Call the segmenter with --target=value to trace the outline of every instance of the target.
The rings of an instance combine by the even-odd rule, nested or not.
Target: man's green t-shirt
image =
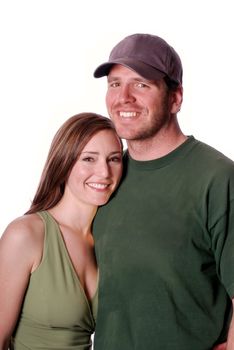
[[[125,172],[119,188],[109,203],[98,210],[93,229],[95,238],[96,252],[100,271],[99,306],[94,344],[96,350],[211,350],[214,344],[225,341],[230,318],[231,298],[234,294],[234,163],[222,154],[191,136],[183,144],[166,156],[153,161],[135,161],[126,153],[124,159]]]

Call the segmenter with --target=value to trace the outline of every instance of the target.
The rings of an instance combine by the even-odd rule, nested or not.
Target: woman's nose
[[[103,161],[99,163],[97,171],[99,176],[103,178],[108,178],[110,174],[110,170],[108,162],[103,160]]]

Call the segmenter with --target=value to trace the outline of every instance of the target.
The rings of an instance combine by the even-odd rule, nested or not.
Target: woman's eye
[[[112,162],[121,162],[122,158],[121,160],[121,157],[115,156],[116,157],[111,157],[110,160]]]
[[[90,162],[94,161],[94,158],[90,157],[86,157],[82,159],[82,160],[86,162]]]

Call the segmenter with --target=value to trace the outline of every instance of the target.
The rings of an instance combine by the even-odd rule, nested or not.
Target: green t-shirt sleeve
[[[230,297],[233,298],[234,296],[234,199],[229,202],[226,214],[218,221],[217,225],[216,230],[220,231],[219,237],[217,240],[217,250],[216,248],[217,256],[217,261],[218,259],[217,265],[219,268],[219,272],[221,281],[224,285]]]
[[[210,189],[208,204],[209,230],[211,237],[211,245],[215,258],[216,262],[217,274],[230,297],[234,297],[234,171],[233,166],[226,171],[225,175],[221,172],[215,179]]]

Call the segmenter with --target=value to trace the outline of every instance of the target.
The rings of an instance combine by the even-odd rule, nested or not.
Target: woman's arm
[[[218,345],[213,348],[213,350],[234,350],[234,312],[233,313],[229,329],[228,334],[228,338],[226,343],[223,343]],[[232,300],[232,305],[234,311],[234,299],[234,297]]]
[[[229,329],[228,334],[227,345],[225,349],[228,350],[234,350],[234,314],[233,312],[232,318]],[[233,309],[234,311],[234,299],[232,299],[232,303]]]
[[[21,309],[22,303],[29,280],[31,272],[37,267],[41,259],[43,248],[43,228],[41,220],[35,213],[18,219],[11,223],[3,234],[0,240],[0,325],[0,350],[6,350],[9,344],[10,338],[14,330]]]

